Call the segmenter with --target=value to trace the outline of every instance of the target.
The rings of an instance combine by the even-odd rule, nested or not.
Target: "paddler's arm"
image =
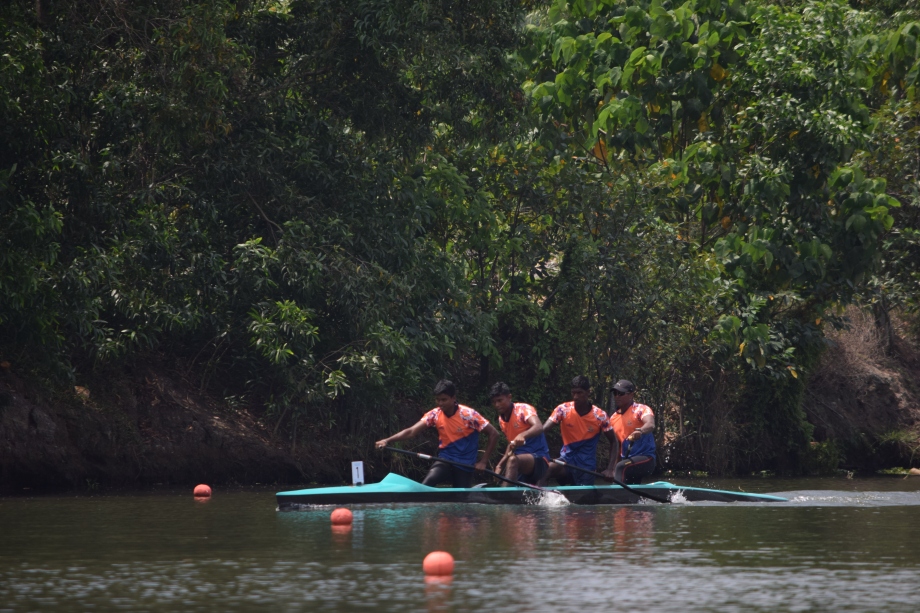
[[[643,435],[653,432],[655,428],[655,419],[653,414],[645,414],[642,419],[643,425],[628,436],[627,440],[631,442],[635,441]]]
[[[615,433],[612,429],[604,433],[609,443],[610,451],[608,465],[607,469],[602,472],[608,478],[613,477],[615,468],[619,458],[620,448],[620,444]]]
[[[498,431],[490,424],[488,424],[482,428],[482,432],[486,434],[488,438],[485,451],[482,457],[475,465],[476,470],[483,470],[487,469],[488,462],[491,457],[498,442]]]
[[[387,438],[380,440],[375,443],[375,447],[378,449],[382,449],[393,442],[412,439],[419,435],[428,427],[424,419],[422,419],[414,425],[395,434]]]
[[[545,432],[552,426],[556,424],[556,423],[552,418],[552,416],[546,420],[542,427],[542,431]]]
[[[527,420],[527,422],[531,427],[527,430],[516,437],[511,441],[509,441],[509,447],[513,450],[525,444],[527,440],[539,435],[543,432],[544,426],[540,424],[539,419],[536,415],[531,415]]]

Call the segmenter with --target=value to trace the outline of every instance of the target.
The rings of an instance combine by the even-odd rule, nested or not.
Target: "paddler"
[[[449,481],[453,487],[467,488],[472,486],[473,470],[485,470],[498,441],[498,432],[488,421],[472,408],[459,404],[456,399],[456,386],[450,381],[445,379],[438,382],[434,389],[435,399],[438,406],[424,414],[418,423],[394,435],[376,442],[376,448],[381,449],[393,442],[412,439],[428,428],[436,428],[439,435],[439,457],[456,462],[471,465],[469,469],[442,462],[435,461],[422,483],[432,487]],[[487,435],[486,449],[482,459],[477,462],[477,457],[480,431]]]
[[[603,433],[610,443],[610,452],[608,470],[612,470],[616,462],[618,442],[604,411],[592,404],[590,394],[591,388],[589,378],[580,374],[572,380],[571,387],[572,400],[557,406],[543,426],[544,431],[556,424],[560,425],[563,443],[560,459],[572,465],[594,471],[596,467],[596,451],[599,437]],[[593,485],[595,476],[556,464],[550,464],[547,478],[555,478],[560,484]]]
[[[616,409],[610,416],[610,424],[619,442],[620,460],[612,470],[603,471],[606,476],[612,476],[628,485],[641,483],[641,479],[654,473],[657,462],[654,433],[655,427],[655,418],[652,409],[646,405],[634,402],[635,385],[627,380],[620,380],[611,389]]]
[[[509,443],[504,457],[496,468],[496,472],[501,472],[503,464],[505,468],[504,476],[512,480],[517,480],[534,485],[541,481],[546,474],[549,466],[549,450],[538,414],[535,408],[529,404],[512,402],[511,388],[503,382],[496,382],[490,390],[490,402],[499,415],[498,422]],[[508,486],[508,482],[502,482],[502,486]]]

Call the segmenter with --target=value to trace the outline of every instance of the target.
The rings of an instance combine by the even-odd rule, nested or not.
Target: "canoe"
[[[529,488],[511,487],[439,488],[426,486],[405,477],[390,473],[379,483],[356,486],[322,487],[276,493],[279,510],[295,510],[299,507],[319,505],[422,503],[534,504],[547,495]],[[676,501],[749,502],[786,502],[785,498],[768,495],[679,486],[664,481],[641,485],[631,485],[632,489]],[[585,505],[612,504],[635,504],[645,499],[619,486],[613,485],[565,486],[547,488],[562,494],[571,503]]]

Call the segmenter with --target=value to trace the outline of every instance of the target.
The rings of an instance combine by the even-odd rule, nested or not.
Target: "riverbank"
[[[0,492],[138,487],[159,484],[187,484],[203,481],[216,484],[290,483],[306,481],[315,467],[304,467],[296,456],[285,452],[251,413],[244,410],[232,410],[153,367],[121,379],[75,387],[71,394],[61,391],[51,394],[7,370],[0,378]]]
[[[87,377],[71,389],[61,389],[15,373],[15,366],[0,367],[0,494],[39,492],[141,489],[157,486],[190,486],[201,482],[217,486],[307,484],[341,484],[350,478],[350,461],[367,460],[367,478],[381,477],[387,472],[380,456],[372,451],[368,436],[324,423],[312,423],[303,416],[293,420],[291,412],[272,414],[258,408],[237,406],[198,386],[189,373],[162,360],[151,360],[143,366],[128,366]],[[397,418],[408,423],[415,419],[418,407],[409,407]]]
[[[830,345],[810,379],[805,393],[804,406],[808,419],[814,426],[814,438],[831,463],[850,470],[872,471],[897,466],[917,466],[920,461],[920,346],[910,320],[891,315],[887,326],[878,326],[872,313],[852,306],[845,313],[850,324],[846,329],[826,332]]]
[[[347,481],[350,460],[367,460],[368,479],[382,477],[387,470],[382,458],[371,451],[372,433],[344,433],[337,427],[260,412],[258,408],[236,407],[195,385],[186,374],[166,364],[152,363],[97,375],[71,390],[52,390],[16,373],[14,364],[0,369],[0,493],[138,488],[160,485],[191,485],[202,482],[218,485],[341,483]],[[920,460],[917,430],[920,420],[920,354],[905,322],[895,319],[890,340],[880,337],[866,312],[850,310],[851,329],[829,334],[832,344],[809,383],[805,399],[806,414],[815,427],[813,451],[823,455],[818,469],[872,472],[887,468],[916,466]],[[410,424],[422,407],[408,407],[395,421]],[[687,468],[676,464],[667,468],[677,471]],[[410,465],[402,467],[414,476]]]

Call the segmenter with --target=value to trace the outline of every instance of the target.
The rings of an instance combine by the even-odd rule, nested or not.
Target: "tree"
[[[415,394],[451,367],[454,347],[480,335],[483,318],[471,309],[462,270],[444,249],[443,230],[464,187],[449,171],[425,160],[434,137],[490,138],[514,104],[505,55],[519,37],[514,24],[521,5],[514,2],[472,2],[460,7],[438,2],[228,2],[217,0],[192,4],[170,0],[131,5],[115,0],[99,0],[91,10],[83,2],[46,3],[39,21],[30,2],[7,3],[0,11],[2,23],[0,186],[0,291],[0,350],[23,367],[58,368],[73,377],[98,367],[161,353],[181,363],[202,382],[246,402],[311,413],[313,422],[332,423],[335,404],[361,408],[345,413],[354,432],[375,403],[386,404],[393,393]],[[349,386],[364,391],[342,396]]]
[[[719,271],[697,299],[715,299],[717,316],[704,323],[712,357],[722,369],[737,370],[744,383],[737,400],[747,406],[739,425],[764,444],[746,446],[762,458],[783,456],[805,446],[810,430],[801,410],[801,384],[794,382],[813,362],[822,347],[821,321],[838,305],[847,303],[880,259],[881,238],[894,222],[889,210],[899,203],[886,193],[884,180],[868,177],[853,164],[853,152],[868,147],[874,91],[882,78],[873,37],[877,17],[836,3],[808,3],[800,8],[704,0],[677,5],[666,2],[559,2],[530,25],[531,51],[525,56],[533,75],[526,86],[544,118],[569,135],[572,153],[594,156],[602,167],[600,180],[628,171],[643,178],[665,176],[669,180],[646,202],[686,245],[685,259],[695,263],[714,261]],[[695,410],[702,415],[713,398],[703,396]]]

